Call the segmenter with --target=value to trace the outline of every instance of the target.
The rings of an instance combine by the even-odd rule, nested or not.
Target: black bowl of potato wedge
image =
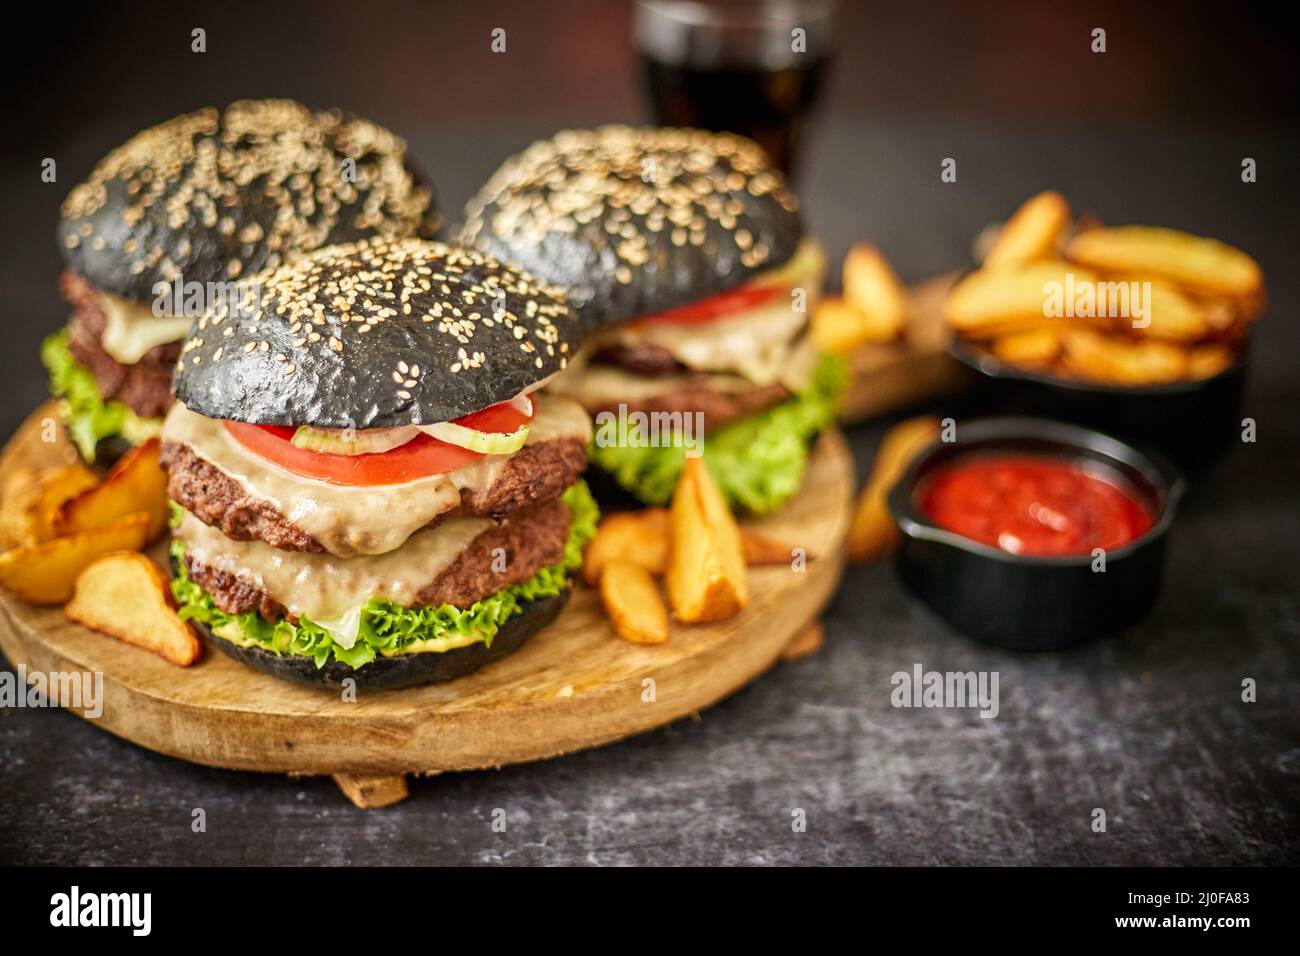
[[[1241,410],[1247,366],[1244,350],[1231,365],[1206,378],[1147,385],[1122,386],[1073,380],[1008,364],[990,350],[975,343],[954,339],[948,350],[958,361],[983,375],[991,387],[990,403],[1001,414],[1029,414],[1084,424],[1160,451],[1184,467],[1195,468],[1218,460],[1242,434]]]
[[[1067,202],[1055,192],[1032,197],[999,229],[980,266],[965,273],[944,302],[944,318],[952,334],[949,352],[985,378],[991,403],[998,412],[1041,415],[1083,423],[1156,449],[1189,468],[1217,460],[1243,433],[1241,410],[1251,329],[1265,302],[1261,269],[1247,254],[1220,241],[1170,229],[1146,226],[1104,226],[1074,219]]]

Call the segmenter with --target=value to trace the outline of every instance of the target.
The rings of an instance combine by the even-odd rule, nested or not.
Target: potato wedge
[[[870,340],[864,317],[841,297],[825,296],[818,303],[811,322],[811,332],[813,340],[819,351],[842,356]]]
[[[1262,272],[1258,264],[1244,252],[1220,241],[1166,228],[1134,225],[1094,229],[1079,233],[1066,246],[1065,255],[1070,260],[1101,271],[1120,273],[1143,273],[1163,278],[1187,289],[1211,295],[1222,295],[1236,300],[1249,299],[1261,294],[1263,283]]]
[[[77,579],[72,600],[65,608],[65,615],[70,619],[137,647],[152,651],[175,665],[188,666],[200,657],[201,644],[191,627],[177,616],[167,577],[152,561],[139,552],[121,551],[103,556],[87,567]]]
[[[61,506],[54,522],[55,530],[62,536],[105,526],[129,514],[144,513],[151,517],[148,541],[157,538],[166,527],[167,516],[166,475],[159,465],[160,441],[155,437],[131,449],[110,471],[103,482],[73,497]]]
[[[843,264],[844,300],[861,314],[869,341],[889,341],[901,334],[906,324],[907,312],[906,290],[890,264],[874,245],[862,243],[852,247]]]
[[[3,488],[0,488],[0,548],[8,549],[38,542],[38,505],[40,494],[38,474],[29,468],[17,467],[7,477]]]
[[[1103,333],[1093,330],[1073,330],[1063,338],[1062,346],[1066,351],[1063,364],[1065,369],[1078,378],[1094,382],[1111,383],[1117,374],[1113,371],[1114,361],[1111,340]]]
[[[740,537],[745,563],[750,566],[776,565],[789,564],[794,560],[794,546],[787,544],[755,531],[741,526]]]
[[[953,288],[944,302],[943,317],[954,330],[967,335],[987,335],[993,328],[1003,333],[1019,323],[1041,324],[1046,318],[1064,322],[1065,318],[1055,318],[1049,315],[1049,283],[1055,283],[1061,288],[1096,281],[1096,274],[1078,266],[1058,261],[1031,262],[1016,268],[980,269],[967,276]]]
[[[891,428],[883,438],[868,479],[859,496],[846,544],[848,559],[857,562],[870,561],[892,550],[897,541],[898,531],[886,503],[887,495],[918,451],[939,437],[940,427],[938,420],[932,417],[922,416],[903,421]]]
[[[1119,386],[1139,386],[1172,382],[1183,378],[1187,370],[1187,353],[1177,345],[1156,340],[1129,342],[1094,331],[1074,330],[1063,335],[1064,366],[1067,371],[1086,381]]]
[[[143,513],[128,516],[106,526],[41,543],[14,549],[0,554],[0,583],[28,602],[40,604],[57,604],[65,602],[71,597],[77,577],[88,565],[109,552],[124,550],[139,550],[146,544],[152,517]]]
[[[648,508],[640,511],[612,513],[601,519],[595,536],[587,546],[582,571],[584,581],[591,586],[597,585],[606,564],[616,559],[640,565],[652,574],[663,574],[667,565],[671,532],[668,510],[663,508]]]
[[[641,644],[659,644],[668,640],[668,613],[652,575],[644,566],[628,561],[615,559],[606,563],[600,578],[600,592],[603,604],[617,634],[629,642]]]
[[[0,502],[0,547],[9,548],[40,543],[56,537],[53,525],[55,515],[64,501],[98,482],[98,476],[84,465],[74,464],[41,471],[20,467],[9,475]]]
[[[1040,317],[1036,319],[1027,318],[991,325],[980,329],[978,333],[963,335],[968,339],[993,341],[1011,336],[1027,335],[1031,333],[1049,332],[1059,337],[1067,330],[1073,328],[1107,329],[1111,326],[1105,320],[1077,318]]]
[[[1224,334],[1252,321],[1258,316],[1254,312],[1244,311],[1242,305],[1220,297],[1200,297],[1198,303],[1201,309],[1202,316],[1214,334]]]
[[[1217,343],[1212,343],[1192,348],[1187,354],[1187,377],[1196,380],[1213,377],[1228,369],[1235,362],[1235,352],[1227,346]]]
[[[1068,202],[1060,194],[1053,191],[1044,191],[1024,202],[1002,226],[983,261],[984,268],[1015,267],[1031,261],[1057,258],[1065,230],[1071,220],[1071,211]]]
[[[666,575],[667,589],[674,616],[684,622],[714,621],[730,617],[740,612],[748,603],[748,581],[738,526],[701,458],[688,458],[675,490],[671,506],[672,539]]]
[[[801,629],[780,652],[780,660],[788,662],[808,656],[817,652],[823,646],[825,638],[824,626],[820,620],[815,620]]]
[[[1157,341],[1144,341],[1132,345],[1133,351],[1127,359],[1136,376],[1154,384],[1161,384],[1179,381],[1187,377],[1187,350],[1172,343]]]
[[[1203,302],[1185,293],[1176,285],[1158,278],[1128,274],[1108,277],[1103,282],[1132,283],[1142,299],[1143,321],[1150,324],[1134,325],[1135,315],[1111,319],[1114,327],[1122,331],[1131,330],[1134,334],[1178,342],[1191,342],[1207,336],[1214,331],[1207,308]]]
[[[80,462],[54,469],[41,475],[40,482],[41,489],[38,510],[38,542],[51,540],[63,533],[56,528],[60,511],[66,502],[100,483],[100,476]]]
[[[1020,333],[1001,336],[993,342],[992,351],[1002,361],[1015,366],[1043,366],[1051,364],[1059,354],[1061,346],[1061,337],[1060,330],[1053,328],[1043,328]]]

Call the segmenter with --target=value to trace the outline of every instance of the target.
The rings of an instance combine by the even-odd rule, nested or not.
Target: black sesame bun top
[[[187,282],[228,281],[282,263],[298,253],[371,235],[432,235],[438,224],[432,189],[420,183],[405,162],[405,142],[381,126],[335,111],[314,111],[291,100],[237,101],[223,110],[209,108],[178,117],[141,132],[101,160],[88,179],[74,188],[64,201],[57,233],[68,264],[101,291],[142,302],[153,300],[155,283],[172,281],[178,274]]]
[[[219,302],[192,325],[176,368],[176,397],[192,411],[210,417],[260,424],[309,425],[324,428],[378,428],[449,421],[513,397],[564,367],[580,342],[580,324],[559,293],[539,284],[525,273],[472,251],[420,239],[377,239],[323,249],[249,279],[242,287],[252,304]]]
[[[793,256],[803,232],[796,201],[782,175],[754,142],[736,135],[677,128],[640,128],[612,125],[584,131],[563,131],[548,140],[539,141],[503,164],[466,208],[461,242],[520,265],[545,281],[566,289],[570,302],[590,325],[603,325],[682,306],[744,283],[757,273],[779,266]]]

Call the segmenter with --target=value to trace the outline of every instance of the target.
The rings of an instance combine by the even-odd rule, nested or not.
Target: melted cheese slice
[[[356,640],[360,608],[373,597],[385,598],[403,606],[415,606],[418,593],[436,579],[478,535],[492,527],[491,519],[473,517],[451,518],[435,528],[414,533],[400,549],[380,555],[343,558],[332,555],[279,550],[262,541],[235,541],[187,512],[174,535],[185,543],[187,554],[203,565],[233,575],[261,589],[296,615],[304,615],[327,629],[339,644],[349,649]]]
[[[106,317],[106,323],[101,339],[101,346],[107,354],[123,365],[136,365],[148,351],[157,346],[182,341],[187,334],[191,321],[188,317],[155,316],[150,307],[103,293],[100,297],[100,305]]]
[[[583,351],[587,356],[612,345],[633,346],[647,344],[663,348],[686,367],[697,372],[737,375],[757,387],[781,383],[796,392],[807,384],[798,377],[791,381],[791,356],[820,297],[825,272],[825,256],[815,241],[805,239],[789,262],[752,280],[756,284],[779,286],[783,291],[766,302],[724,317],[700,323],[634,322],[606,330],[593,337]],[[802,301],[796,301],[795,290],[803,290]],[[590,366],[565,377],[588,373]]]
[[[755,385],[764,386],[781,382],[791,343],[808,324],[808,313],[793,311],[787,298],[783,295],[773,302],[726,317],[698,324],[654,323],[619,328],[611,337],[617,344],[627,345],[650,344],[664,348],[689,369],[705,372],[731,372],[739,375]]]
[[[328,553],[341,558],[385,554],[397,550],[434,519],[459,505],[462,490],[477,492],[489,487],[498,477],[511,455],[489,455],[454,471],[399,484],[368,486],[344,486],[302,477],[249,452],[231,437],[220,421],[194,413],[177,402],[169,412],[162,429],[163,441],[187,444],[197,454],[242,486],[253,497],[266,502],[287,520],[317,540]],[[526,445],[568,438],[587,444],[591,436],[591,419],[577,402],[550,395],[539,400]]]
[[[738,393],[752,390],[756,385],[751,379],[732,373],[688,373],[671,375],[641,375],[613,365],[582,363],[571,363],[569,370],[558,378],[549,391],[568,396],[592,411],[614,408],[620,403],[637,403],[650,401],[661,396],[676,394],[687,388],[703,387],[718,393]],[[777,380],[794,394],[803,391],[810,386],[817,358],[816,350],[809,336],[805,336],[783,350],[783,364]]]

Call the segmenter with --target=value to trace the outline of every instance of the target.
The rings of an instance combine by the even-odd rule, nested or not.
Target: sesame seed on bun
[[[780,173],[757,144],[738,135],[677,128],[638,128],[610,124],[593,130],[565,130],[507,160],[466,207],[461,242],[523,267],[546,282],[567,289],[568,299],[590,326],[602,325],[683,306],[744,283],[756,274],[780,265],[793,256],[803,233],[795,199]]]
[[[509,399],[564,368],[580,342],[580,324],[560,294],[518,269],[476,252],[424,239],[375,239],[321,249],[290,263],[250,278],[244,289],[256,291],[256,306],[221,301],[193,324],[176,367],[176,398],[199,415],[259,424],[308,425],[323,428],[377,428],[448,421]]]
[[[407,166],[404,140],[374,123],[333,110],[313,110],[292,100],[243,100],[222,109],[208,108],[177,117],[141,132],[100,160],[88,179],[74,187],[62,204],[57,236],[68,264],[101,291],[143,303],[153,298],[155,284],[181,277],[187,282],[232,281],[319,247],[373,235],[433,235],[438,223],[433,191]]]

